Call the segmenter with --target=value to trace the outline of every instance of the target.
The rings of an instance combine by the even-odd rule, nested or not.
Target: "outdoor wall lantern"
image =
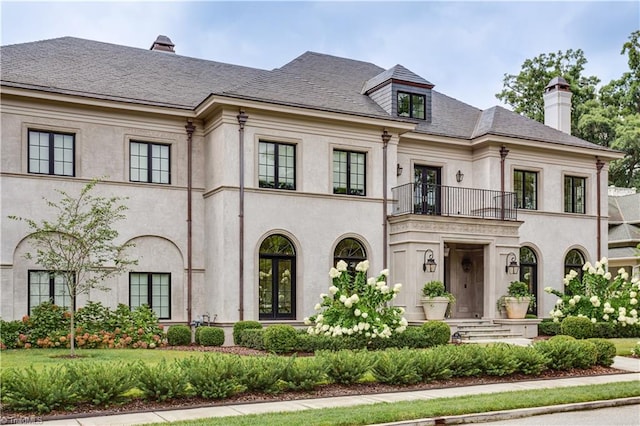
[[[456,180],[458,183],[462,182],[464,178],[464,174],[460,171],[462,170],[458,170],[458,172],[456,174]]]
[[[510,274],[514,275],[518,273],[519,269],[519,267],[515,253],[511,252],[507,255],[506,261],[505,272],[507,272]]]
[[[424,253],[423,266],[423,271],[426,272],[427,270],[431,273],[435,272],[437,265],[433,257],[433,252],[431,249],[427,249]]]
[[[401,176],[401,175],[403,171],[403,168],[398,162],[397,167],[397,176]]]

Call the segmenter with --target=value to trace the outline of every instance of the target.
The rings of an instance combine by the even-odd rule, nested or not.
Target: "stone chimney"
[[[160,51],[164,52],[175,53],[174,48],[175,45],[172,42],[169,37],[163,35],[159,35],[152,45],[150,50],[155,51]]]
[[[571,101],[572,95],[569,85],[565,79],[561,77],[554,77],[545,88],[543,97],[544,101],[544,124],[571,135]]]

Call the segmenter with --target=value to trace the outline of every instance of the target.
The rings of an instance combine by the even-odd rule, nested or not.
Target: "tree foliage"
[[[126,218],[124,213],[127,209],[121,197],[105,197],[93,195],[92,192],[99,180],[93,180],[84,186],[78,195],[74,196],[62,190],[55,190],[62,197],[58,202],[44,199],[46,204],[54,213],[54,219],[37,221],[32,219],[14,216],[9,218],[25,222],[30,230],[29,241],[33,249],[24,256],[28,259],[34,259],[37,264],[54,276],[62,276],[72,303],[70,322],[71,344],[71,354],[74,354],[75,333],[74,320],[77,295],[86,294],[92,289],[110,290],[102,284],[106,278],[122,273],[138,261],[126,257],[126,251],[132,244],[119,244],[115,242],[119,234],[114,227],[115,223]]]
[[[587,61],[582,50],[569,50],[562,52],[542,54],[535,58],[525,60],[518,75],[504,74],[503,90],[495,96],[512,107],[514,111],[540,122],[544,122],[544,109],[543,98],[544,88],[553,77],[560,76],[564,77],[570,85],[572,93],[572,134],[585,140],[624,152],[625,158],[610,163],[609,176],[609,183],[621,187],[640,187],[640,31],[633,31],[622,47],[621,54],[628,56],[629,70],[596,91],[596,87],[600,81],[596,76],[582,76]]]

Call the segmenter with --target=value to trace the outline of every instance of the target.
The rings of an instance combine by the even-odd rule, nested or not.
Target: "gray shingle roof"
[[[361,93],[365,94],[377,86],[391,79],[417,84],[423,86],[433,87],[434,85],[428,81],[402,66],[398,64],[393,67],[377,75],[365,82],[364,86],[362,89]]]
[[[280,68],[270,71],[187,57],[174,54],[135,48],[69,37],[1,47],[2,85],[136,103],[193,109],[211,94],[217,94],[299,107],[401,121],[407,121],[398,117],[392,117],[368,96],[362,93],[362,89],[383,79],[394,78],[426,85],[432,84],[398,64],[388,71],[371,63],[311,52],[307,52]],[[432,122],[416,122],[416,132],[470,139],[489,134],[609,151],[605,148],[566,134],[497,106],[483,111],[432,90]]]
[[[164,52],[153,51],[69,37],[7,46],[2,47],[1,56],[2,84],[7,85],[105,99],[111,99],[139,103],[171,106],[193,109],[209,94],[222,91],[268,72],[263,70],[197,59]]]

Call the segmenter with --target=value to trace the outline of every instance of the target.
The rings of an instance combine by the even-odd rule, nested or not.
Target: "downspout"
[[[601,259],[601,238],[602,240],[601,231],[601,172],[604,165],[604,162],[599,159],[599,157],[596,157],[597,183],[597,260]]]
[[[248,118],[248,115],[241,109],[237,117],[239,125],[239,245],[239,280],[238,284],[239,298],[239,321],[244,321],[244,193],[245,189],[244,184],[244,128]]]
[[[192,137],[195,130],[195,127],[189,118],[185,127],[187,134],[187,218],[187,299],[187,319],[189,325],[192,321]]]
[[[505,161],[506,157],[509,152],[509,150],[503,145],[500,150],[501,165],[500,169],[501,175],[501,220],[505,221],[505,165]]]
[[[388,144],[391,138],[391,136],[385,128],[381,136],[383,143],[383,269],[387,268],[388,245],[387,212],[388,211],[387,182],[388,175],[387,170],[387,150]]]

